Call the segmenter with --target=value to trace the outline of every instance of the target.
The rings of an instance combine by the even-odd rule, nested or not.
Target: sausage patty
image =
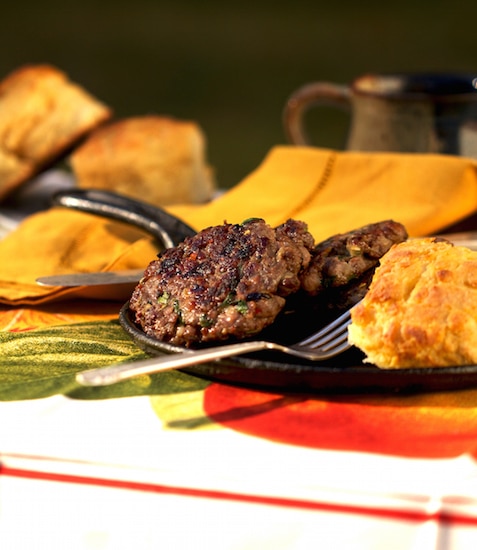
[[[285,304],[285,297],[300,290],[302,272],[309,266],[314,240],[304,222],[289,220],[275,229],[260,219],[252,219],[239,224],[225,224],[208,228],[180,243],[177,247],[165,250],[158,259],[150,263],[131,297],[130,308],[134,313],[136,321],[146,333],[160,340],[188,347],[198,343],[253,336],[273,322]]]
[[[346,233],[335,235],[318,244],[312,252],[312,259],[308,267],[302,275],[302,286],[304,291],[312,296],[316,296],[330,289],[343,289],[354,282],[371,277],[382,256],[395,244],[405,241],[408,236],[406,230],[403,225],[392,220],[386,220],[381,222],[370,224]]]

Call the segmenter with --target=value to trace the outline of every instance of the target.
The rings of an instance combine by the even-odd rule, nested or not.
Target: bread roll
[[[79,187],[100,189],[113,191],[160,206],[176,203],[200,203],[210,200],[215,187],[212,172],[205,159],[205,137],[198,125],[193,122],[158,116],[140,116],[120,120],[109,124],[94,132],[71,156],[71,165]]]
[[[33,65],[20,68],[9,75],[0,83],[0,200],[16,187],[39,172],[43,168],[65,153],[76,142],[88,132],[111,116],[110,109],[87,93],[84,89],[70,81],[64,73],[49,65]]]
[[[352,311],[352,323],[349,328],[349,340],[366,354],[366,360],[381,368],[390,369],[413,367],[440,367],[456,365],[477,364],[477,253],[467,248],[454,246],[447,241],[429,238],[412,240],[396,245],[382,258],[365,299]]]

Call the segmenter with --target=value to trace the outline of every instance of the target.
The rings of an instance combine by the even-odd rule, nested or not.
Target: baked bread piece
[[[212,172],[205,159],[205,137],[198,125],[192,122],[154,115],[128,118],[108,124],[93,133],[71,156],[71,166],[77,178],[78,186],[82,188],[93,188],[113,191],[160,206],[176,203],[200,203],[208,201],[212,197],[215,187]]]
[[[71,82],[64,73],[49,65],[31,65],[20,68],[9,75],[0,83],[0,200],[16,187],[39,172],[49,164],[63,155],[83,136],[111,116],[111,112],[109,108],[94,98],[81,87]]]
[[[349,340],[366,354],[366,360],[381,368],[391,369],[411,367],[439,367],[477,363],[477,253],[467,248],[454,246],[445,240],[428,238],[412,240],[396,245],[383,257],[364,300],[352,311],[352,323],[349,328]]]

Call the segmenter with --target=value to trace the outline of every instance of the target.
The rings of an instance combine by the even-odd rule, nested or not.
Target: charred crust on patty
[[[263,220],[253,218],[239,224],[227,224],[210,227],[187,239],[176,247],[166,250],[148,266],[141,281],[133,292],[130,303],[136,321],[146,333],[164,341],[189,347],[197,343],[247,337],[255,334],[272,323],[285,304],[287,296],[298,291],[301,285],[300,273],[309,266],[314,240],[303,222],[289,220],[275,229],[271,227]]]
[[[309,266],[302,275],[302,287],[309,295],[316,296],[329,289],[345,287],[349,284],[364,278],[376,268],[381,257],[395,244],[405,241],[408,236],[406,230],[403,225],[392,220],[386,220],[381,222],[370,224],[349,232],[333,236],[317,245],[312,252],[312,259]]]
[[[250,218],[239,224],[224,224],[207,228],[173,248],[165,250],[147,268],[142,279],[132,294],[130,308],[138,325],[149,335],[162,341],[189,347],[211,342],[252,337],[292,312],[299,311],[300,318],[326,319],[326,314],[348,308],[364,296],[381,257],[395,244],[407,239],[407,233],[402,225],[391,220],[368,225],[350,232],[336,235],[316,245],[304,222],[290,219],[274,229],[261,218]]]

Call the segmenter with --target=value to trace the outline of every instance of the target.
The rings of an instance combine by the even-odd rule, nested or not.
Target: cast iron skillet
[[[410,393],[452,390],[477,387],[477,365],[436,368],[412,368],[393,370],[385,370],[363,363],[363,356],[359,350],[353,348],[340,356],[327,361],[316,363],[300,360],[291,361],[289,357],[281,354],[266,352],[226,359],[183,369],[188,373],[210,380],[266,390],[285,392],[321,393],[402,392]],[[148,232],[156,238],[162,247],[173,247],[189,236],[195,235],[195,231],[179,219],[156,207],[114,193],[92,190],[78,190],[58,193],[53,200],[55,204],[130,223]],[[261,335],[261,339],[268,338],[283,342],[289,342],[306,335],[301,332],[304,325],[310,333],[325,321],[303,317],[303,311],[298,314],[303,324],[297,323],[296,313],[288,312]],[[150,355],[182,352],[183,348],[160,341],[147,335],[134,322],[127,302],[120,311],[119,320],[122,327],[138,346]]]
[[[52,199],[53,205],[62,206],[129,223],[145,231],[153,236],[162,247],[169,248],[175,246],[186,238],[196,233],[193,229],[181,220],[161,209],[147,203],[141,202],[116,193],[98,190],[90,189],[86,190],[75,190],[61,191],[55,194]]]

